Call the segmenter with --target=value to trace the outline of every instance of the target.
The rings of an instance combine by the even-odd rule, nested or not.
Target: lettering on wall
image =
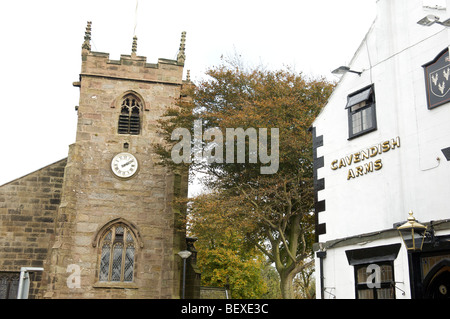
[[[383,154],[400,148],[400,136],[373,146],[348,155],[342,158],[333,160],[331,163],[331,169],[335,171],[343,168],[348,169],[347,180],[353,179],[381,170],[383,167],[383,163],[381,158],[376,158]]]

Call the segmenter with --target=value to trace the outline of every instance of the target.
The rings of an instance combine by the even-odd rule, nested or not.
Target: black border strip
[[[326,233],[326,224],[319,224],[319,213],[324,212],[326,208],[326,204],[325,200],[319,201],[318,198],[318,192],[325,189],[325,179],[323,178],[319,180],[317,173],[319,169],[324,167],[324,156],[318,157],[317,154],[317,148],[324,146],[324,139],[323,135],[317,136],[316,127],[311,127],[313,147],[313,168],[314,190],[314,197],[315,219],[315,242],[319,242],[319,236]]]

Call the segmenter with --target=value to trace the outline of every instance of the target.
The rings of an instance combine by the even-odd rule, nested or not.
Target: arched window
[[[132,94],[128,94],[122,99],[121,108],[118,125],[118,134],[123,134],[140,135],[140,120],[142,109],[142,103],[139,98]]]
[[[135,252],[136,240],[133,233],[126,225],[120,223],[113,225],[106,230],[100,242],[101,252],[100,258],[99,279],[100,282],[132,282],[134,277]]]

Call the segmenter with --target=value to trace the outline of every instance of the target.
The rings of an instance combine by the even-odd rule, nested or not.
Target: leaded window
[[[354,138],[373,131],[377,129],[375,97],[374,88],[373,86],[369,86],[348,96],[348,99],[346,107],[348,111],[349,127],[349,139]]]
[[[121,109],[119,117],[118,128],[118,134],[124,134],[139,135],[140,131],[141,123],[140,123],[142,108],[142,104],[140,100],[136,96],[132,94],[127,94],[123,99],[121,105]]]
[[[135,253],[135,238],[131,230],[123,224],[118,224],[111,227],[106,231],[102,239],[101,244],[99,279],[100,282],[133,282],[134,275]]]
[[[10,272],[0,272],[0,299],[16,299],[17,297],[18,288],[20,273]]]

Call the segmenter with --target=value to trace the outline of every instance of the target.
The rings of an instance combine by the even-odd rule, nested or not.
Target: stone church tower
[[[146,63],[146,58],[137,55],[137,37],[133,39],[131,55],[121,55],[120,61],[110,60],[108,54],[91,51],[91,22],[88,23],[82,48],[82,64],[79,82],[73,84],[80,89],[76,142],[70,146],[69,154],[65,168],[59,208],[55,218],[55,231],[42,276],[42,298],[179,298],[181,277],[182,261],[177,252],[186,249],[185,232],[178,220],[179,215],[173,206],[174,195],[187,194],[187,177],[183,174],[176,174],[157,164],[158,158],[153,149],[155,143],[160,141],[157,131],[157,121],[181,94],[183,83],[182,77],[185,58],[185,35],[183,31],[177,60],[159,59],[157,64]]]

